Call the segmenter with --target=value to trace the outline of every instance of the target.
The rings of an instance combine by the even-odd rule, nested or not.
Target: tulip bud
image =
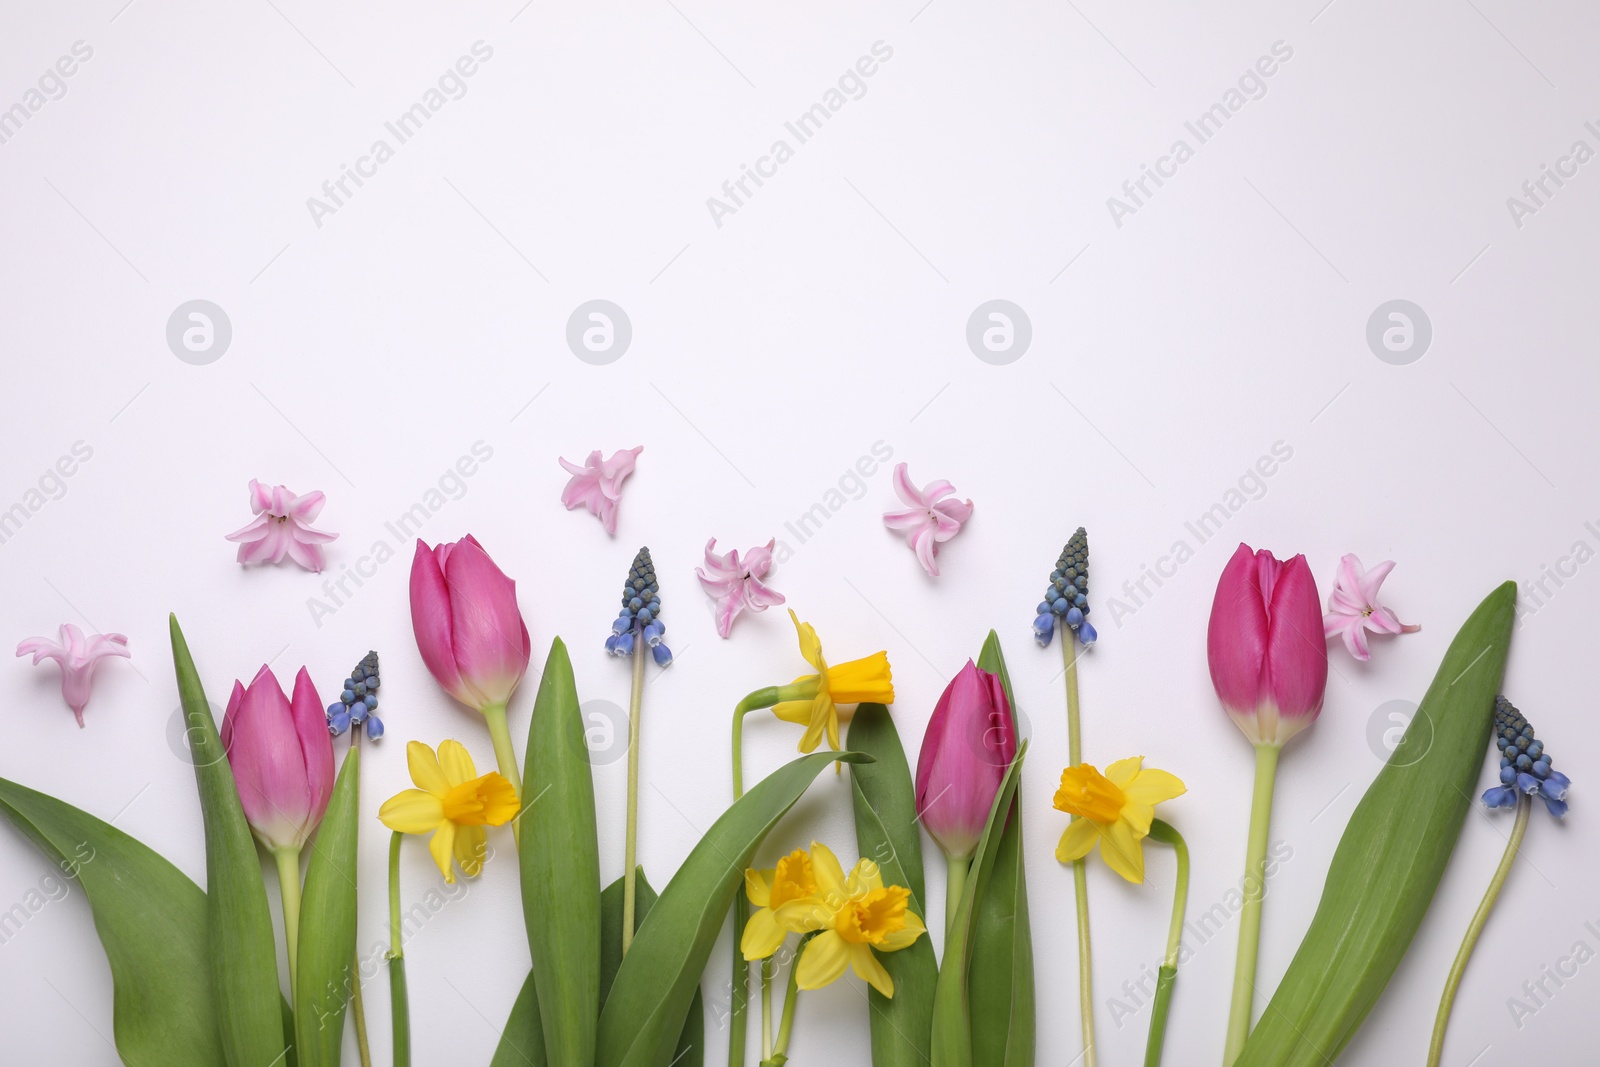
[[[1226,566],[1217,587],[1208,629],[1208,660],[1214,688],[1227,713],[1253,743],[1279,746],[1312,723],[1322,708],[1329,664],[1316,583],[1303,554],[1281,562],[1266,550],[1255,552],[1242,543]]]
[[[964,860],[973,853],[981,837],[1001,782],[1017,751],[1017,737],[1012,713],[998,675],[976,667],[970,659],[941,695],[925,733],[919,756],[916,781],[916,805],[922,822],[948,857]]]
[[[458,701],[480,711],[493,704],[504,708],[527,668],[530,654],[530,638],[517,604],[515,582],[505,575],[470,534],[461,541],[430,547],[418,540],[410,577],[410,598],[413,626],[421,656],[438,683]]]
[[[317,828],[327,807],[335,775],[331,735],[327,729],[324,709],[307,672],[303,667],[296,678],[292,699],[286,697],[270,668],[263,666],[248,688],[236,680],[220,730],[246,819],[260,843],[270,850],[299,849]]]

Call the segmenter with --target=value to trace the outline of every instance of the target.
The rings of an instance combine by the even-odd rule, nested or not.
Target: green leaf
[[[1399,744],[1354,811],[1332,859],[1321,900],[1300,947],[1237,1062],[1238,1067],[1317,1067],[1335,1060],[1363,1022],[1397,968],[1429,907],[1472,800],[1492,732],[1493,702],[1500,688],[1514,617],[1516,586],[1507,581],[1489,595],[1461,627]]]
[[[187,644],[175,616],[170,616],[170,631],[178,689],[184,713],[204,820],[207,862],[207,928],[209,940],[207,972],[214,987],[215,1013],[226,1063],[232,1067],[262,1067],[279,1062],[285,1048],[273,928],[256,847],[242,809],[231,771]]]
[[[360,749],[352,746],[346,754],[317,834],[311,843],[301,905],[296,1000],[299,1007],[297,1019],[297,1048],[301,1063],[309,1067],[337,1067],[341,1058],[345,1014],[352,993],[357,921],[357,861]]]
[[[491,1063],[491,1067],[546,1067],[544,1035],[539,1012],[534,976],[531,970],[516,999]]]
[[[1023,814],[1020,796],[1013,801],[986,889],[979,899],[969,970],[973,1062],[998,1067],[1032,1067],[1035,1058],[1036,1020],[1033,957],[1023,854]],[[997,633],[990,631],[976,665],[999,676],[1016,724],[1016,701]]]
[[[211,1067],[223,1061],[205,937],[206,903],[204,892],[168,861],[124,832],[64,802],[0,778],[0,811],[70,876],[74,874],[87,897],[114,981],[113,1027],[117,1049],[127,1067]],[[281,1049],[283,1027],[277,1022]]]
[[[624,880],[619,878],[604,890],[601,896],[602,927],[600,991],[602,1003],[607,996],[623,958],[622,944]],[[671,1061],[673,1067],[702,1067],[704,1060],[704,1012],[701,992],[698,984]],[[642,925],[645,917],[658,899],[657,894],[646,879],[642,868],[636,868],[635,931]]]
[[[532,714],[525,758],[523,812],[519,820],[519,847],[524,918],[533,962],[532,972],[548,1061],[568,1067],[589,1067],[594,1061],[599,1008],[600,888],[594,793],[583,722],[569,657],[564,643],[557,637],[547,660]]]
[[[932,1067],[970,1067],[973,1063],[969,987],[969,966],[973,942],[977,928],[977,905],[985,891],[1000,847],[1006,813],[1012,806],[1028,744],[1022,740],[1015,758],[1008,768],[991,808],[983,835],[975,852],[965,889],[947,940],[936,986],[931,1061]]]
[[[854,752],[817,752],[792,761],[753,787],[718,819],[691,852],[647,916],[620,967],[601,1014],[597,1063],[604,1067],[665,1067],[670,1059],[711,950],[747,868],[766,834],[803,794],[820,771],[834,761],[853,763],[867,761],[871,758]]]
[[[860,704],[854,715],[846,737],[850,749],[872,755],[877,762],[852,767],[851,776],[858,851],[878,864],[885,884],[905,886],[912,891],[911,911],[927,920],[923,859],[914,785],[900,737],[887,708],[880,704]],[[868,987],[873,1067],[923,1067],[929,1060],[934,998],[938,969],[930,938],[925,935],[906,948],[877,956],[894,983],[894,997],[888,998]]]

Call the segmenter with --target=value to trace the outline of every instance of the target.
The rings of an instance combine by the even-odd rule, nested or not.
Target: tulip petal
[[[452,640],[450,598],[439,556],[447,546],[431,548],[419,539],[416,545],[410,576],[410,603],[413,628],[419,651],[426,666],[441,687],[462,703],[471,703],[471,696],[465,687],[456,663]]]
[[[458,544],[445,563],[444,576],[449,595],[453,653],[464,683],[480,697],[480,703],[506,704],[527,667],[532,644],[516,601],[515,585],[474,540],[468,539]]]
[[[1271,629],[1263,670],[1264,696],[1270,696],[1282,717],[1293,719],[1313,718],[1321,709],[1326,686],[1328,666],[1326,641],[1322,631],[1322,615],[1314,578],[1304,556],[1298,554],[1284,565],[1273,589],[1270,609]]]
[[[1269,631],[1266,599],[1262,595],[1255,554],[1242,542],[1225,567],[1218,582],[1208,626],[1207,643],[1208,660],[1214,687],[1224,707],[1235,714],[1253,714],[1259,701],[1262,666],[1266,653]]]
[[[329,803],[335,779],[335,767],[332,742],[323,705],[307,670],[303,666],[297,674],[291,701],[293,726],[299,740],[309,796],[309,830],[320,823]]]

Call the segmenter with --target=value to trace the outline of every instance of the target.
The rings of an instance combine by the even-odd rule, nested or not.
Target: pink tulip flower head
[[[1207,649],[1213,685],[1226,712],[1254,744],[1279,746],[1315,721],[1323,704],[1328,668],[1326,640],[1318,637],[1323,624],[1315,582],[1303,554],[1281,562],[1268,551],[1255,552],[1242,543],[1226,566],[1217,587],[1209,623]]]
[[[716,539],[712,538],[705,546],[705,566],[695,570],[704,591],[716,604],[716,629],[721,637],[728,638],[735,619],[745,610],[758,613],[769,607],[785,603],[785,596],[764,585],[762,581],[773,565],[772,556],[775,540],[749,550],[742,559],[737,549],[724,554],[715,552]]]
[[[1350,654],[1359,661],[1371,660],[1366,633],[1400,634],[1417,632],[1421,626],[1402,624],[1392,610],[1378,603],[1378,592],[1383,582],[1395,565],[1392,561],[1384,561],[1370,570],[1364,570],[1356,554],[1347,554],[1342,557],[1329,602],[1329,611],[1324,618],[1325,636],[1341,635]]]
[[[562,501],[568,511],[583,506],[599,518],[608,534],[615,535],[617,527],[618,510],[623,483],[635,468],[638,455],[644,450],[640,447],[616,451],[609,459],[602,460],[602,453],[598,450],[591,452],[582,467],[559,457],[560,464],[571,476],[562,494]]]
[[[925,733],[918,760],[915,793],[919,817],[946,855],[957,861],[970,857],[978,844],[1006,770],[1015,757],[1018,744],[1012,712],[998,675],[975,667],[970,659],[941,695]]]
[[[46,659],[54,659],[60,667],[63,698],[72,709],[80,729],[84,726],[83,712],[91,696],[93,673],[99,661],[109,657],[130,658],[126,636],[117,633],[86,635],[74,624],[66,623],[59,627],[59,643],[44,637],[34,637],[20,642],[15,653],[19,657],[32,655],[35,667]]]
[[[503,572],[470,534],[459,542],[430,547],[418,540],[410,577],[410,600],[413,626],[421,656],[438,683],[458,701],[479,711],[494,705],[503,709],[527,669],[531,648],[529,634],[517,604],[516,583]]]
[[[326,566],[322,545],[335,540],[338,535],[313,528],[310,523],[315,520],[325,503],[325,495],[319,491],[297,496],[281,484],[269,489],[257,480],[250,481],[251,509],[257,517],[246,526],[226,536],[227,540],[240,543],[236,559],[241,563],[277,563],[287,556],[306,570],[320,572]]]
[[[955,537],[973,514],[972,500],[962,501],[953,498],[956,491],[948,481],[937,480],[919,489],[909,479],[908,464],[901,462],[895,467],[893,479],[897,494],[908,507],[903,510],[892,510],[884,513],[884,523],[889,529],[902,533],[929,576],[939,576],[937,561],[938,545]]]
[[[286,696],[269,667],[263,666],[248,687],[235,681],[220,732],[246,818],[260,844],[272,851],[299,849],[314,832],[326,810],[335,777],[332,741],[321,702],[304,667],[297,673],[292,698]]]

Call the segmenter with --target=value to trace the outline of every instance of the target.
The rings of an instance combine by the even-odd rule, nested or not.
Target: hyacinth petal
[[[931,503],[910,479],[907,463],[901,462],[893,468],[892,481],[896,493],[907,506],[920,514],[928,508]]]
[[[754,612],[764,611],[768,607],[783,605],[786,601],[784,595],[772,589],[753,576],[744,581],[744,597],[747,607]]]
[[[506,576],[470,535],[456,546],[445,561],[444,576],[449,596],[452,649],[463,684],[478,696],[476,707],[507,702],[527,667],[531,649],[530,638],[517,605],[514,582]]]
[[[1271,626],[1264,670],[1264,688],[1277,707],[1279,714],[1286,718],[1313,718],[1320,712],[1326,685],[1328,668],[1326,643],[1321,631],[1322,615],[1314,578],[1304,556],[1296,555],[1281,568],[1273,589],[1270,609]]]
[[[325,557],[320,547],[299,537],[290,536],[285,538],[283,546],[289,558],[302,567],[315,573],[319,573],[325,568]]]
[[[955,524],[957,531],[962,524],[969,521],[975,509],[971,500],[961,501],[951,499],[938,502],[933,506],[933,510]]]
[[[925,572],[931,576],[940,576],[936,560],[936,541],[934,535],[935,531],[931,524],[925,522],[911,536],[911,546]]]
[[[921,527],[927,519],[928,513],[926,509],[916,509],[884,512],[883,519],[886,527],[897,532],[913,531]]]
[[[243,527],[225,536],[225,540],[233,542],[256,542],[265,537],[268,525],[271,521],[270,517],[265,515],[259,515]]]
[[[1218,583],[1208,627],[1207,643],[1208,659],[1214,687],[1225,708],[1236,714],[1253,714],[1260,698],[1261,672],[1269,635],[1266,602],[1260,590],[1255,555],[1247,545],[1241,543],[1225,567]]]

